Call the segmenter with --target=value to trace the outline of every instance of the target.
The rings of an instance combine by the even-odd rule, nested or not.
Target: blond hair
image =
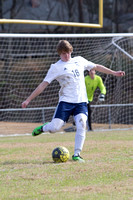
[[[71,44],[66,40],[60,40],[57,46],[57,51],[59,55],[63,52],[65,52],[70,53],[68,52],[72,53],[73,52],[73,48]]]

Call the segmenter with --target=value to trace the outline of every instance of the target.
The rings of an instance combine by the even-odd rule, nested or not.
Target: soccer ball
[[[57,147],[53,150],[52,155],[53,161],[57,163],[63,162],[67,162],[68,158],[69,160],[69,154],[70,156],[68,149],[64,147],[60,146],[61,147]]]

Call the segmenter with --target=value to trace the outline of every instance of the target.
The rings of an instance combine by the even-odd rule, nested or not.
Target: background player
[[[84,70],[90,71],[92,68],[101,72],[114,75],[115,76],[122,76],[126,73],[122,71],[114,71],[107,68],[101,65],[95,64],[87,60],[80,56],[75,57],[71,59],[71,53],[73,52],[73,48],[71,44],[66,40],[60,40],[57,46],[57,51],[60,56],[60,60],[54,64],[52,64],[45,78],[26,100],[22,104],[22,108],[26,108],[29,103],[32,100],[41,93],[42,93],[45,88],[55,79],[60,83],[61,88],[59,92],[59,103],[54,117],[51,122],[38,127],[33,130],[32,135],[35,136],[47,131],[51,132],[55,132],[59,130],[69,118],[70,115],[73,115],[75,122],[77,130],[76,129],[75,142],[74,154],[72,157],[73,160],[76,161],[84,162],[83,158],[79,155],[82,150],[85,139],[86,128],[87,114],[87,101],[88,103],[87,97],[84,78]]]
[[[85,78],[85,82],[87,94],[88,102],[87,106],[88,108],[88,131],[91,131],[92,130],[91,119],[91,110],[90,103],[93,101],[94,93],[98,86],[99,90],[100,88],[101,93],[99,97],[99,101],[104,101],[105,99],[106,89],[100,76],[96,75],[95,73],[96,73],[94,69],[91,69],[88,73],[87,77],[86,75]]]

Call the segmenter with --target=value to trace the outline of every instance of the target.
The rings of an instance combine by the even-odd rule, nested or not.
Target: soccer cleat
[[[84,163],[85,161],[84,160],[80,155],[76,156],[73,155],[72,158],[73,161],[81,162]]]
[[[40,126],[35,128],[32,133],[32,136],[36,136],[41,134],[42,132],[43,134],[43,126],[44,126],[49,123],[48,122],[44,123],[44,124]]]

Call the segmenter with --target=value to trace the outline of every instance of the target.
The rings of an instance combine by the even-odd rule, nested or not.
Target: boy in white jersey
[[[37,136],[43,132],[55,132],[59,130],[69,118],[70,115],[73,115],[75,120],[76,128],[75,143],[74,154],[71,158],[75,161],[84,162],[83,158],[79,155],[82,150],[85,139],[86,130],[87,112],[87,101],[88,103],[87,97],[84,78],[84,71],[86,70],[90,71],[92,68],[96,70],[107,74],[111,74],[115,76],[122,76],[126,73],[122,71],[114,71],[107,68],[101,65],[93,63],[79,56],[77,57],[71,58],[71,53],[73,52],[73,48],[71,44],[66,40],[60,40],[57,46],[57,51],[60,56],[60,60],[54,64],[52,64],[45,78],[33,92],[22,104],[22,108],[26,108],[30,101],[40,94],[55,78],[59,83],[61,87],[59,94],[59,103],[56,111],[54,117],[50,123],[45,123],[45,124],[34,129],[32,133],[33,136]]]

